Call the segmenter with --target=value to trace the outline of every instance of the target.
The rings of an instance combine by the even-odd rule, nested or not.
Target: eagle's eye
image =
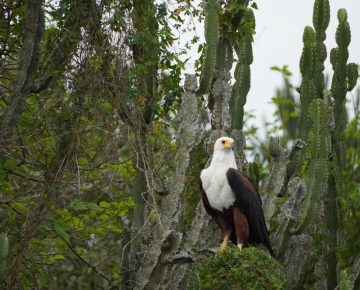
[[[222,140],[222,144],[225,144],[227,142],[224,140]]]

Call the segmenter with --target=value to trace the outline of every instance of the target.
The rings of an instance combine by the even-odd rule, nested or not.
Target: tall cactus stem
[[[345,9],[340,9],[337,14],[339,23],[336,32],[336,42],[339,47],[332,49],[330,60],[334,71],[331,88],[331,93],[335,102],[334,111],[335,123],[336,125],[333,134],[333,143],[337,161],[341,167],[345,161],[344,136],[344,131],[347,123],[346,102],[346,93],[355,87],[358,75],[357,65],[352,63],[347,64],[348,56],[348,49],[351,39],[351,33],[349,24],[347,20],[347,14]]]
[[[327,51],[324,42],[326,38],[326,30],[329,24],[330,20],[330,6],[328,0],[315,0],[314,4],[313,13],[313,24],[315,29],[316,35],[316,54],[318,65],[317,63],[315,74],[315,80],[316,94],[317,98],[323,98],[323,92],[325,88],[324,65],[327,55]]]
[[[346,68],[347,84],[347,91],[351,91],[356,86],[358,77],[358,68],[357,64],[353,63],[349,63]]]
[[[235,44],[235,49],[238,57],[238,61],[236,66],[234,75],[235,77],[235,82],[232,89],[230,104],[231,126],[231,130],[242,130],[243,126],[244,112],[244,106],[246,102],[246,98],[248,93],[250,89],[251,82],[250,77],[251,73],[250,66],[253,62],[252,41],[252,35],[248,32],[244,33],[239,41],[239,43]],[[255,27],[255,18],[252,10],[246,10],[245,15],[246,20],[251,26]]]
[[[303,140],[307,140],[307,134],[309,125],[308,123],[309,121],[308,114],[311,102],[316,98],[315,78],[316,56],[316,37],[313,28],[307,26],[304,30],[303,37],[303,41],[304,45],[300,61],[300,69],[302,76],[301,95],[300,93],[301,105],[300,119],[299,130],[299,137]]]
[[[317,99],[312,102],[309,117],[312,125],[309,137],[309,167],[307,176],[305,178],[306,188],[307,192],[301,210],[299,221],[296,228],[292,233],[299,233],[304,231],[315,218],[316,212],[320,199],[325,192],[328,175],[327,165],[329,144],[327,144],[328,136],[328,107],[323,100]]]
[[[334,111],[335,127],[331,134],[332,147],[333,151],[329,164],[330,173],[327,187],[328,189],[325,199],[326,211],[326,217],[328,237],[330,246],[329,247],[326,260],[327,266],[327,285],[328,289],[335,289],[338,283],[337,278],[338,269],[337,254],[338,219],[338,199],[342,194],[343,190],[342,171],[342,167],[345,161],[345,152],[344,133],[347,122],[346,101],[346,96],[347,92],[352,90],[356,84],[358,73],[357,65],[351,63],[347,64],[349,54],[348,49],[351,39],[351,33],[349,24],[347,21],[347,14],[345,9],[340,9],[337,15],[339,23],[336,32],[336,42],[339,47],[332,49],[330,56],[330,60],[334,72],[331,87],[331,93],[334,100]]]
[[[218,0],[208,0],[206,4],[205,32],[206,47],[205,56],[201,71],[200,81],[200,85],[197,94],[205,94],[209,92],[211,85],[215,69],[217,52],[217,45],[219,37],[219,28],[218,5]]]

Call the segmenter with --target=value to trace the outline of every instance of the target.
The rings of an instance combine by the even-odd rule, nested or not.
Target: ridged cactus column
[[[346,103],[346,97],[347,91],[351,91],[355,87],[358,75],[358,70],[356,65],[351,63],[347,65],[348,55],[348,49],[351,39],[350,25],[347,21],[347,14],[345,9],[340,9],[337,16],[339,23],[336,33],[336,38],[337,48],[332,49],[330,56],[330,60],[334,71],[331,88],[331,94],[335,102],[334,109],[335,127],[332,133],[332,146],[333,152],[330,162],[331,169],[330,173],[326,198],[326,221],[328,233],[329,247],[328,254],[326,259],[328,272],[327,279],[327,285],[330,290],[337,286],[338,282],[337,276],[338,270],[337,254],[338,220],[339,213],[338,200],[343,194],[343,190],[342,167],[345,161],[345,152],[344,133],[347,122]]]
[[[209,92],[211,86],[214,73],[215,69],[216,61],[217,45],[219,37],[219,29],[218,6],[218,0],[208,0],[206,4],[205,32],[206,48],[204,60],[201,71],[200,81],[200,85],[197,94],[204,94]]]
[[[208,102],[209,109],[211,110],[211,121],[212,129],[226,131],[229,129],[230,125],[229,109],[228,104],[230,97],[231,93],[231,89],[229,81],[231,77],[230,71],[232,66],[233,58],[233,52],[231,44],[229,40],[225,39],[221,39],[218,44],[217,51],[216,69],[215,70],[213,83],[211,91],[209,95]]]
[[[317,65],[316,57],[317,53],[316,46],[316,38],[315,33],[312,27],[308,26],[304,30],[303,37],[303,41],[304,45],[300,61],[300,70],[302,75],[301,94],[300,93],[301,106],[299,130],[299,137],[304,140],[306,140],[309,126],[309,122],[308,114],[312,101],[317,98],[316,93],[315,81],[316,63]]]
[[[334,111],[336,128],[333,136],[337,161],[341,167],[345,161],[344,136],[344,130],[347,124],[346,101],[346,93],[354,88],[356,84],[358,76],[358,72],[357,65],[352,63],[347,64],[348,56],[349,56],[348,49],[351,39],[350,27],[347,18],[347,13],[345,9],[340,9],[337,15],[339,22],[336,32],[336,42],[338,47],[331,50],[330,60],[334,71],[331,88],[331,94],[335,101]]]
[[[327,167],[328,155],[330,144],[328,144],[329,137],[328,122],[329,115],[328,113],[329,109],[325,101],[318,99],[312,102],[309,112],[309,118],[312,124],[309,136],[308,153],[309,151],[309,167],[305,178],[306,190],[305,198],[300,211],[300,217],[295,230],[292,232],[297,234],[304,231],[310,224],[312,222],[316,221],[316,216],[320,198],[324,195],[327,185],[328,171]]]
[[[337,16],[339,23],[336,33],[336,42],[338,47],[331,50],[330,59],[334,72],[331,87],[331,96],[334,100],[334,104],[324,95],[324,62],[327,55],[324,43],[326,36],[325,32],[328,26],[330,17],[330,9],[328,0],[315,0],[313,20],[314,28],[306,27],[303,36],[304,47],[302,53],[300,64],[300,69],[302,76],[302,82],[300,91],[301,109],[299,119],[299,130],[298,137],[306,142],[306,154],[301,154],[293,160],[297,166],[293,166],[302,179],[296,177],[289,182],[301,185],[295,196],[291,195],[282,213],[278,215],[278,227],[274,237],[274,243],[279,259],[283,260],[289,278],[294,280],[292,289],[302,288],[306,283],[317,283],[315,289],[337,289],[339,268],[337,259],[338,249],[338,225],[339,213],[338,200],[342,197],[343,187],[342,169],[345,161],[345,153],[344,132],[347,124],[346,101],[346,94],[355,87],[358,76],[358,66],[352,63],[348,64],[348,48],[351,38],[350,29],[345,9],[340,9]],[[303,251],[296,257],[294,248],[300,248],[306,244]],[[293,173],[292,167],[289,161],[288,168],[288,173]],[[294,265],[292,259],[296,261]]]
[[[315,0],[314,4],[313,13],[313,25],[315,29],[316,35],[316,54],[317,64],[315,72],[315,78],[316,96],[321,99],[323,95],[323,90],[325,89],[324,76],[324,63],[326,59],[327,55],[327,50],[324,42],[326,38],[326,30],[329,24],[330,20],[330,6],[328,0]]]
[[[244,31],[238,41],[235,45],[235,49],[238,57],[238,61],[236,66],[234,75],[235,77],[235,82],[232,89],[232,93],[230,103],[231,127],[232,131],[233,129],[242,130],[243,128],[244,110],[244,106],[246,102],[246,98],[250,88],[250,74],[251,76],[250,66],[253,62],[252,43],[253,39],[251,31]],[[250,27],[255,27],[255,18],[252,10],[250,9],[246,11],[245,18]]]

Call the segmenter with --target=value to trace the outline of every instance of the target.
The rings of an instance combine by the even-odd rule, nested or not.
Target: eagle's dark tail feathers
[[[249,238],[247,242],[252,245],[263,244],[268,250],[271,256],[275,257],[274,251],[271,246],[269,237],[263,212],[260,197],[257,192],[255,187],[249,179],[245,176],[238,170],[231,167],[227,172],[227,178],[230,186],[235,195],[235,201],[237,205],[245,215],[248,221],[250,229],[250,234]]]

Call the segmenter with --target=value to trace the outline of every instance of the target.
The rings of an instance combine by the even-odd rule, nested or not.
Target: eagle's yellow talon
[[[223,251],[227,250],[228,246],[226,245],[224,245],[222,244],[219,250],[221,252],[225,252]]]
[[[222,252],[224,252],[228,247],[228,241],[229,237],[227,236],[225,236],[223,242],[220,247],[219,251]]]

